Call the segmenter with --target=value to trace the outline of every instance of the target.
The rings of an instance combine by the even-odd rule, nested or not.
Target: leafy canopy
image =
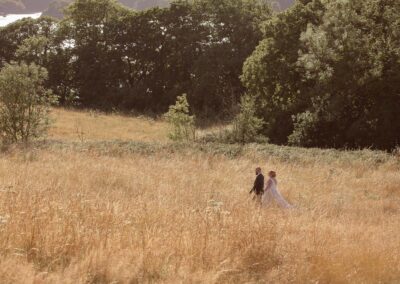
[[[50,91],[43,87],[43,85],[47,77],[47,71],[43,68],[39,67],[34,64],[29,65],[23,63],[19,64],[7,65],[0,71],[0,132],[4,143],[28,142],[34,138],[38,138],[44,135],[49,125],[49,106],[57,101]]]

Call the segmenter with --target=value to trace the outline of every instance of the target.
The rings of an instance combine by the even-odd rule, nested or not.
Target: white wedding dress
[[[282,196],[278,190],[277,186],[277,182],[275,178],[270,178],[267,183],[266,187],[265,192],[262,197],[262,205],[265,206],[269,206],[275,202],[281,207],[284,208],[293,208],[293,206],[286,201]]]

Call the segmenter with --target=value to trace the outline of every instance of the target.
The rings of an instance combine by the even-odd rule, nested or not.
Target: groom
[[[262,173],[262,171],[260,167],[257,167],[256,170],[256,177],[253,188],[252,189],[250,192],[250,194],[254,192],[255,194],[254,198],[253,199],[260,203],[261,203],[261,199],[263,194],[264,194],[264,177]]]

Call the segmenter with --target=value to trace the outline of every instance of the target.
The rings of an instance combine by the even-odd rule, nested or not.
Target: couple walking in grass
[[[278,189],[277,186],[276,172],[271,171],[267,174],[269,178],[265,187],[264,177],[262,171],[259,166],[256,170],[256,179],[253,187],[249,194],[254,193],[255,195],[253,199],[263,206],[268,206],[276,202],[280,207],[285,208],[292,208],[293,206],[291,205],[283,198]]]

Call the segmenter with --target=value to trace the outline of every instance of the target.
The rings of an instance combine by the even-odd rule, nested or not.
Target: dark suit
[[[258,174],[255,180],[254,185],[250,193],[254,192],[257,195],[262,195],[264,192],[264,177],[261,173],[259,174]]]

